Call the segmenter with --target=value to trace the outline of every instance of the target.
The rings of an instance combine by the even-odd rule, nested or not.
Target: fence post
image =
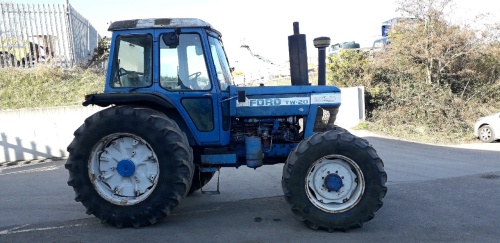
[[[68,42],[69,51],[70,57],[70,66],[73,66],[75,58],[74,49],[73,44],[74,46],[73,39],[73,28],[71,18],[71,5],[69,4],[69,0],[66,0],[66,4],[67,12],[66,10],[67,22]]]
[[[9,56],[8,51],[5,51],[8,46],[7,30],[6,26],[5,13],[4,9],[6,4],[4,3],[0,3],[1,11],[3,19],[2,23],[4,32],[2,34],[3,37],[5,33],[5,38],[1,37],[4,39],[1,42],[1,46],[3,51],[0,55],[1,55],[2,61],[1,66],[2,68],[7,67],[9,66],[10,58],[10,54]]]

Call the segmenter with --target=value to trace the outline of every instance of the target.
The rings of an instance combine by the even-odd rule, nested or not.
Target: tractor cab
[[[220,111],[228,108],[226,103],[220,101],[229,97],[229,87],[232,83],[230,69],[219,33],[210,24],[198,19],[147,19],[145,20],[131,20],[114,22],[109,28],[113,33],[110,55],[111,60],[108,67],[107,80],[104,93],[112,94],[136,93],[140,100],[130,100],[122,102],[143,102],[149,104],[160,98],[166,101],[159,105],[169,112],[175,113],[180,123],[186,126],[189,131],[190,144],[203,145],[220,145],[222,140],[228,142],[229,134],[229,117]]]

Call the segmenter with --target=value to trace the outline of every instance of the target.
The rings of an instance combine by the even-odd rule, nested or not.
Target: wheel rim
[[[110,202],[117,205],[134,205],[146,199],[153,191],[157,184],[160,171],[157,157],[149,144],[141,138],[132,134],[118,133],[105,137],[99,141],[93,149],[89,163],[89,173],[90,179],[94,187],[101,197]]]
[[[480,136],[483,141],[488,141],[491,137],[492,136],[491,131],[488,127],[485,127],[481,128],[480,132]]]
[[[365,182],[362,171],[354,161],[344,156],[338,155],[331,155],[322,158],[314,162],[308,171],[306,179],[306,193],[310,201],[318,208],[326,212],[333,213],[338,213],[346,211],[354,207],[360,201],[365,189]]]

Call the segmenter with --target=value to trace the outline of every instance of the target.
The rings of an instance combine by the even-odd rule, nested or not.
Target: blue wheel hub
[[[132,161],[128,160],[121,160],[117,165],[117,172],[123,177],[129,177],[133,175],[135,171],[135,165]]]
[[[342,178],[339,175],[335,174],[328,174],[325,178],[324,183],[325,187],[330,191],[339,191],[343,184]]]

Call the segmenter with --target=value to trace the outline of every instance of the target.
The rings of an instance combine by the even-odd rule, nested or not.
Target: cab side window
[[[147,87],[152,85],[152,36],[148,35],[131,35],[129,36],[121,36],[117,37],[116,48],[114,56],[113,77],[112,87]]]

